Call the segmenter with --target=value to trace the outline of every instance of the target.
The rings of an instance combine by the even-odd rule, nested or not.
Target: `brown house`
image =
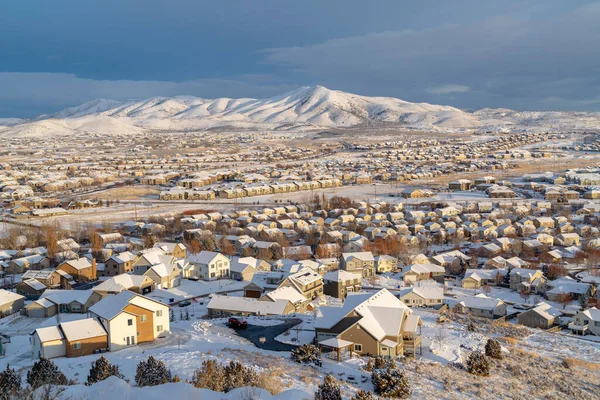
[[[97,276],[97,267],[95,259],[90,260],[85,257],[83,257],[76,260],[69,260],[64,262],[56,268],[57,270],[61,270],[67,273],[73,277],[77,282],[84,282],[96,280]]]
[[[315,322],[315,341],[323,350],[330,349],[337,351],[341,349],[362,355],[393,357],[405,354],[415,355],[417,351],[422,352],[422,339],[421,328],[423,324],[420,317],[416,315],[400,300],[385,288],[374,294],[360,293],[350,293],[343,307],[321,307],[319,316]]]
[[[78,357],[93,354],[98,351],[108,349],[108,335],[100,323],[94,318],[87,319],[62,323],[59,326],[63,333],[65,340],[66,357]]]
[[[324,294],[341,299],[345,299],[348,293],[360,292],[361,288],[362,275],[352,273],[342,270],[338,270],[336,271],[331,271],[326,273],[323,278],[324,284]]]

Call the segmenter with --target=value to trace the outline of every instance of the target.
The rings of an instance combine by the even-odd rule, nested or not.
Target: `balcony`
[[[585,335],[585,334],[589,333],[589,328],[588,324],[578,325],[573,322],[572,322],[568,324],[568,328],[573,331],[577,332],[579,334]]]

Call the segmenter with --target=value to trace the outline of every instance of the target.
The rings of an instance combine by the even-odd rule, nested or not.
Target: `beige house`
[[[479,295],[472,296],[464,295],[457,298],[456,304],[454,304],[454,310],[458,312],[484,318],[496,318],[504,316],[507,314],[507,307],[503,300],[491,298],[483,294],[477,294]]]
[[[403,268],[403,272],[402,274],[404,282],[417,282],[425,280],[434,280],[443,284],[444,280],[445,269],[443,266],[432,264],[414,264]]]
[[[354,252],[350,253],[343,253],[341,259],[340,268],[349,272],[358,273],[362,274],[363,277],[371,277],[375,275],[375,260],[371,252]]]
[[[397,258],[387,255],[379,255],[375,257],[374,256],[376,272],[381,274],[382,273],[391,272],[396,270],[398,261]]]
[[[510,289],[515,290],[520,292],[524,289],[530,292],[537,293],[544,292],[546,280],[541,270],[518,268],[514,268],[510,270],[510,277],[509,279]]]
[[[423,286],[415,286],[401,290],[398,298],[410,307],[441,307],[443,302],[444,294],[443,286],[433,285],[427,285]]]
[[[337,270],[335,271],[330,271],[325,274],[323,278],[324,286],[324,294],[330,296],[338,298],[345,299],[348,293],[360,292],[361,288],[362,275],[352,273],[342,270]]]
[[[581,335],[590,334],[600,336],[600,310],[595,307],[592,307],[584,311],[581,311],[575,315],[572,322],[568,326],[571,331],[576,334],[583,334]]]

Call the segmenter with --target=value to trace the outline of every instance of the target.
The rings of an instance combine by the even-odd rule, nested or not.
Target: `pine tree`
[[[182,321],[183,321],[184,317],[183,314],[183,310],[180,310],[180,316],[179,320]]]
[[[21,388],[21,378],[19,374],[7,364],[6,369],[0,373],[0,399],[8,399],[17,394],[17,393]]]
[[[185,320],[188,320],[188,322],[190,318],[189,313],[187,308],[186,307],[185,314]]]
[[[315,395],[315,400],[342,400],[340,385],[335,379],[332,375],[326,375],[323,382],[319,387]]]
[[[68,385],[69,382],[65,376],[51,360],[41,357],[32,367],[27,373],[27,383],[34,389],[46,384],[57,385]]]
[[[497,359],[502,359],[502,349],[501,345],[499,341],[493,339],[489,339],[486,344],[485,347],[485,355],[492,358]]]
[[[170,309],[170,322],[175,322],[175,317],[173,309]]]
[[[91,385],[97,382],[102,381],[106,379],[111,376],[115,376],[120,378],[124,378],[122,374],[121,374],[117,365],[113,365],[103,356],[102,356],[94,362],[93,362],[87,378],[87,385]]]
[[[231,361],[229,365],[226,365],[224,369],[225,373],[225,382],[226,382],[224,391],[227,392],[236,388],[248,386],[257,386],[258,376],[255,371],[251,368],[246,368],[240,363],[235,361]]]
[[[145,361],[143,360],[138,364],[135,377],[135,382],[139,387],[148,386],[154,386],[169,382],[172,380],[171,371],[167,369],[167,368],[163,361],[157,360],[152,356],[151,356]]]
[[[467,361],[467,370],[471,373],[475,375],[486,376],[490,376],[490,363],[488,357],[480,352],[472,352],[469,357]]]
[[[403,372],[394,367],[395,368],[388,368],[384,370],[375,370],[372,375],[372,381],[374,385],[376,394],[377,394],[383,397],[404,399],[409,398],[412,393],[412,389],[410,387],[410,382]]]

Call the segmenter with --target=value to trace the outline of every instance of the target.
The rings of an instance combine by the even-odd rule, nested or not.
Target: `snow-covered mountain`
[[[600,127],[600,113],[534,112],[520,112],[503,109],[484,109],[471,113],[453,107],[409,102],[394,98],[361,96],[318,86],[301,88],[273,97],[264,99],[230,98],[206,99],[188,96],[158,97],[137,101],[95,100],[29,121],[5,125],[0,131],[1,135],[12,134],[35,136],[55,134],[68,134],[72,132],[125,133],[143,130],[170,131],[194,131],[219,128],[258,130],[299,129],[364,126],[396,126],[408,129],[451,131],[478,129],[505,130],[560,130],[591,129]]]

